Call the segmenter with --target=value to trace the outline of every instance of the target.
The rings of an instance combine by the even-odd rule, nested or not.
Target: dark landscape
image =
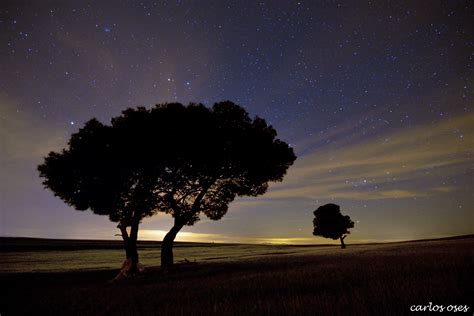
[[[111,283],[118,270],[121,262],[109,262],[117,269],[81,270],[79,265],[73,270],[64,265],[64,271],[1,273],[2,292],[1,315],[180,315],[184,314],[203,315],[313,315],[317,314],[398,315],[411,314],[410,307],[420,305],[469,306],[468,314],[472,313],[473,294],[471,281],[474,275],[474,239],[471,235],[445,239],[383,244],[351,245],[343,250],[336,246],[302,246],[191,244],[193,243],[176,244],[176,250],[183,248],[191,254],[193,247],[207,247],[219,257],[228,247],[230,253],[236,254],[240,251],[240,257],[219,258],[214,260],[210,257],[198,259],[188,256],[189,264],[178,260],[174,267],[164,270],[157,266],[147,266],[144,275]],[[83,260],[81,251],[101,251],[105,253],[115,247],[115,242],[66,241],[52,240],[40,247],[37,240],[31,239],[2,239],[2,268],[16,264],[12,258],[5,262],[5,255],[14,253],[20,263],[23,255],[34,254],[38,260],[34,265],[41,266],[41,255],[56,247],[64,254],[76,254],[78,263]],[[143,242],[142,248],[148,247],[159,258],[159,249],[154,242]],[[247,255],[252,247],[255,254]],[[13,251],[14,242],[18,248]]]
[[[23,315],[206,315],[422,315],[427,314],[474,315],[474,154],[474,1],[209,1],[129,1],[38,1],[1,0],[0,9],[0,193],[0,316]]]

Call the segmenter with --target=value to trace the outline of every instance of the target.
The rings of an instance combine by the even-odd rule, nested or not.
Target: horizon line
[[[272,245],[279,246],[277,245],[298,246],[336,246],[340,244],[337,239],[332,243],[293,243],[271,242],[236,242],[228,241],[230,242],[216,241],[175,241],[175,243],[207,244],[219,244],[226,245],[230,244],[235,245]],[[453,239],[474,238],[474,232],[469,234],[457,235],[451,235],[417,239],[388,239],[383,241],[369,240],[364,241],[358,240],[349,244],[354,245],[379,244],[399,243],[410,242],[433,241],[447,239]],[[122,239],[110,239],[90,238],[92,239],[84,238],[60,238],[40,237],[22,236],[0,235],[0,238],[34,239],[47,240],[85,241],[101,241],[122,242]],[[161,243],[163,240],[145,239],[140,239],[136,242],[154,242]]]

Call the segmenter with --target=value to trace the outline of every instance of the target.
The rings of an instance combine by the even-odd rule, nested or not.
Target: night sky
[[[217,101],[230,100],[244,107],[251,115],[264,117],[278,132],[278,137],[292,145],[298,158],[281,183],[272,184],[268,193],[257,198],[239,198],[233,202],[227,215],[217,222],[203,218],[194,226],[184,228],[177,240],[226,242],[325,243],[329,240],[312,236],[312,212],[322,204],[335,203],[357,223],[346,242],[405,240],[474,233],[473,159],[474,2],[454,1],[376,1],[372,2],[292,1],[247,2],[243,1],[148,2],[142,1],[1,1],[0,22],[0,236],[119,239],[116,224],[92,213],[75,211],[43,187],[36,168],[48,152],[64,148],[71,134],[94,116],[106,124],[127,107],[148,106],[164,102],[200,102],[210,106]],[[161,214],[142,222],[140,239],[160,239],[173,224],[169,215]]]

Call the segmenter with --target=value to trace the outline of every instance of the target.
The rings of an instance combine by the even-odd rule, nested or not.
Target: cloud
[[[433,188],[433,191],[441,192],[446,193],[452,192],[456,190],[457,189],[453,186],[439,186],[441,187],[437,187]]]
[[[39,178],[35,169],[45,155],[52,150],[57,150],[64,146],[66,133],[50,126],[46,126],[31,115],[17,110],[19,107],[16,101],[3,95],[0,95],[0,164],[5,172],[0,172],[0,188],[3,193],[10,192],[17,193],[22,191],[29,187],[38,185]],[[7,195],[5,195],[5,208],[7,204]],[[8,196],[9,202],[12,197]],[[15,188],[19,190],[15,192]]]
[[[38,121],[31,115],[23,112],[19,110],[18,102],[0,94],[0,154],[3,163],[8,163],[26,160],[36,160],[40,157],[46,155],[49,151],[59,149],[65,142],[65,133],[50,127],[41,126]]]
[[[289,171],[283,182],[272,185],[265,197],[267,199],[296,198],[330,198],[364,200],[413,198],[455,191],[456,187],[435,185],[431,187],[419,187],[415,184],[421,180],[431,180],[426,182],[436,184],[443,177],[470,172],[473,160],[472,156],[474,129],[474,114],[467,114],[462,116],[427,125],[407,129],[382,136],[375,136],[363,142],[342,147],[326,146],[298,159],[295,164]]]

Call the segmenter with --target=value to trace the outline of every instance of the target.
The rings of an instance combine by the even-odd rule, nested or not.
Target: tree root
[[[124,261],[120,270],[118,274],[112,281],[112,282],[116,282],[122,280],[126,278],[137,276],[139,274],[143,273],[145,269],[144,268],[142,264],[138,263],[134,266],[131,258],[129,258]]]

